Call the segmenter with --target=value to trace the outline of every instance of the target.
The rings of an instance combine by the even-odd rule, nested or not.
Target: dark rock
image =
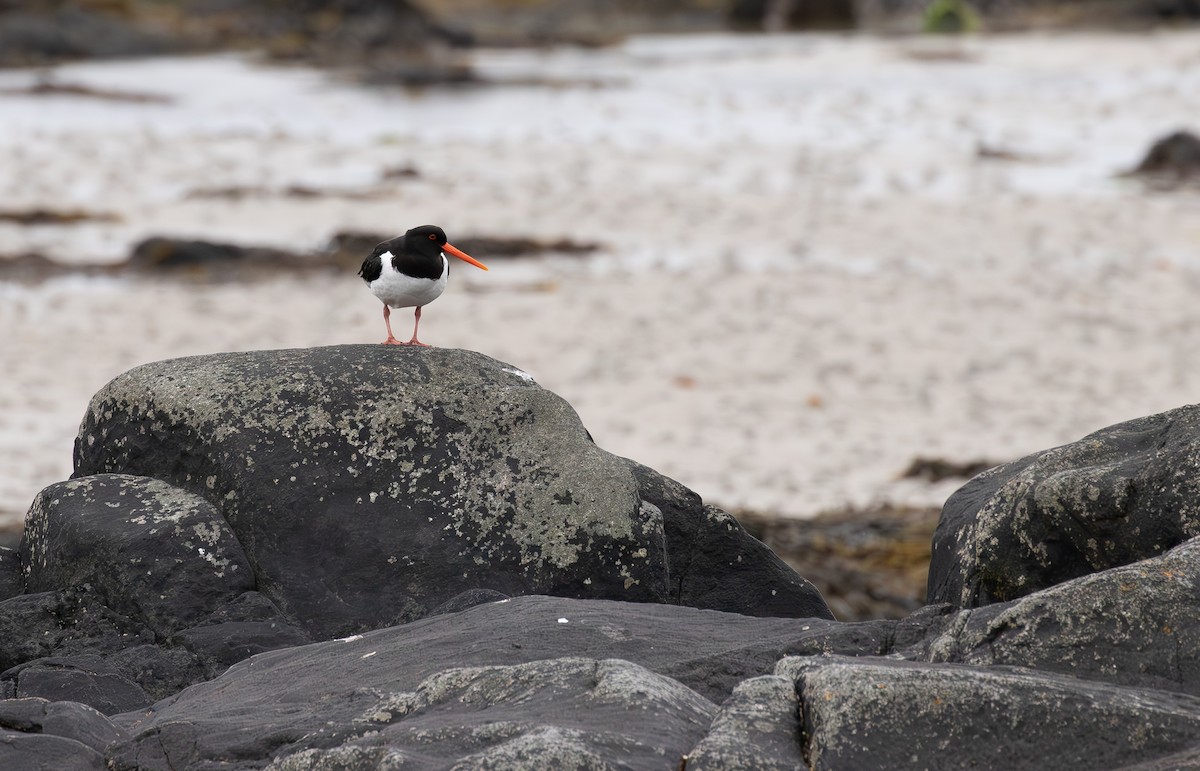
[[[734,517],[716,507],[706,506],[695,492],[641,464],[626,461],[635,477],[642,500],[661,513],[666,533],[668,569],[672,601],[688,606],[762,616],[834,618],[823,600],[815,605],[811,600],[820,596],[808,581],[792,570],[772,551],[747,533]]]
[[[111,608],[143,623],[163,636],[195,624],[220,606],[255,587],[247,558],[219,512],[203,498],[156,480],[116,474],[100,474],[51,485],[39,494],[28,513],[21,551],[30,593],[87,585]]]
[[[77,83],[63,82],[47,76],[28,86],[0,89],[0,94],[30,96],[58,96],[81,97],[112,102],[144,104],[165,104],[173,102],[172,98],[159,94],[131,91],[103,89]],[[85,222],[118,222],[122,219],[117,215],[109,213],[96,213],[79,210],[61,210],[36,208],[29,210],[6,211],[0,218],[26,225],[70,225]]]
[[[428,756],[417,735],[450,737],[456,754],[468,738],[485,745],[474,718],[447,706],[445,722],[423,723],[436,700],[416,710],[420,719],[406,723],[411,695],[446,674],[563,658],[623,659],[676,682],[722,707],[708,731],[686,750],[689,768],[796,767],[799,721],[787,687],[769,673],[784,656],[800,656],[775,672],[797,683],[800,661],[812,661],[817,675],[800,682],[807,737],[806,758],[817,768],[904,767],[950,758],[980,767],[1027,767],[1022,749],[1009,765],[995,758],[1012,737],[987,722],[1004,723],[1020,713],[1020,734],[1028,723],[1038,751],[1070,768],[1096,767],[1095,747],[1080,751],[1074,744],[1092,741],[1107,724],[1122,738],[1140,716],[1155,727],[1147,731],[1146,758],[1182,752],[1200,740],[1200,699],[1196,698],[1196,628],[1200,540],[1159,559],[1084,578],[1007,605],[953,613],[947,606],[931,607],[900,621],[848,624],[812,619],[751,618],[681,607],[542,597],[518,597],[359,636],[260,655],[147,710],[116,718],[133,736],[116,754],[118,768],[161,768],[231,756],[289,758],[290,768],[334,768],[350,759],[406,758],[420,766],[452,763],[447,755]],[[523,742],[546,726],[538,707],[527,720],[493,711],[489,719],[530,728]],[[975,731],[986,738],[939,748],[935,739]],[[363,726],[382,704],[392,715],[375,735]],[[1173,612],[1180,625],[1154,639],[1150,626]],[[1061,709],[1069,741],[1054,743],[1055,710]],[[1129,608],[1152,605],[1155,610],[1139,622]],[[582,739],[600,764],[613,758]],[[1140,569],[1150,579],[1131,589]],[[640,687],[661,688],[661,680],[648,680]],[[863,725],[868,727],[864,743],[855,743]],[[1014,670],[1011,663],[1049,671]],[[951,657],[975,666],[944,664]],[[1133,632],[1119,634],[1128,618]]]
[[[106,266],[89,266],[61,263],[35,251],[17,254],[0,255],[0,280],[5,281],[35,284],[66,275],[99,275],[112,271]]]
[[[796,651],[821,652],[815,638],[839,623],[812,619],[754,618],[674,606],[543,597],[521,597],[341,640],[270,652],[237,664],[215,680],[195,686],[144,711],[121,716],[116,720],[135,737],[117,753],[118,767],[166,768],[167,759],[178,769],[190,762],[227,757],[280,757],[311,749],[331,749],[356,742],[369,729],[362,717],[377,711],[389,695],[420,691],[422,681],[437,680],[439,673],[464,668],[508,667],[550,659],[622,659],[656,673],[653,677],[636,676],[643,688],[659,692],[668,689],[691,705],[694,699],[724,700],[742,679],[770,674],[779,658]],[[674,746],[683,755],[699,742],[708,722],[697,732],[687,731],[687,741]],[[459,725],[475,725],[470,715],[443,722],[442,729],[453,736]],[[639,709],[630,717],[654,726]],[[394,746],[411,747],[407,733]],[[538,724],[538,712],[531,712],[530,724]],[[510,715],[508,722],[521,724],[521,718]]]
[[[309,736],[281,752],[280,771],[303,771],[347,766],[349,760],[359,767],[363,758],[416,764],[428,768],[599,768],[603,767],[648,768],[674,764],[706,730],[716,707],[678,683],[626,661],[561,658],[510,666],[450,669],[429,677],[410,692],[381,692],[373,702],[364,701],[357,722],[361,735],[332,748],[321,748],[325,735]]]
[[[1180,771],[1186,769],[1200,769],[1200,742],[1178,753],[1124,766],[1121,771]]]
[[[1013,602],[964,611],[950,618],[940,634],[927,636],[905,657],[980,665],[1018,665],[1121,685],[1134,685],[1168,691],[1178,691],[1200,697],[1200,557],[1200,538],[1191,540],[1160,557],[1076,579]]]
[[[106,715],[110,715],[135,709],[148,705],[151,701],[145,691],[103,659],[94,655],[80,655],[64,658],[53,657],[34,660],[4,672],[0,677],[16,679],[16,693],[19,698],[36,697],[54,701],[71,701],[87,705]]]
[[[24,577],[22,565],[17,550],[5,547],[0,547],[0,600],[5,599],[24,593]]]
[[[1117,768],[1171,755],[1195,746],[1200,736],[1200,699],[1185,695],[1085,681],[1072,677],[1005,667],[977,668],[945,664],[935,665],[880,659],[829,658],[790,658],[780,663],[776,673],[795,681],[800,700],[808,768],[819,769],[929,767],[945,761],[958,768]]]
[[[1175,185],[1190,181],[1200,183],[1200,137],[1190,131],[1177,131],[1155,141],[1141,161],[1131,174],[1147,177],[1168,185]]]
[[[93,58],[134,57],[181,51],[184,46],[168,38],[145,29],[138,22],[120,14],[100,12],[65,2],[61,8],[28,8],[0,13],[0,66],[38,66],[72,59]]]
[[[777,31],[788,30],[853,30],[857,24],[857,14],[856,3],[851,0],[730,0],[728,16],[730,26],[735,29]]]
[[[1179,471],[1200,466],[1200,406],[1189,406],[1105,428],[1075,443],[1034,454],[979,475],[953,495],[945,505],[934,537],[928,585],[928,601],[972,607],[1018,598],[1064,581],[1157,555],[1200,532],[1200,477]]]
[[[18,596],[0,603],[0,669],[12,674],[0,684],[10,686],[9,697],[16,695],[16,676],[22,665],[38,660],[84,656],[100,656],[123,677],[136,684],[153,698],[161,698],[223,671],[237,650],[247,655],[271,647],[297,644],[309,640],[300,631],[286,626],[276,609],[263,617],[276,623],[268,629],[256,627],[227,627],[227,639],[188,649],[186,637],[174,637],[161,641],[150,628],[107,607],[93,591],[78,589]],[[242,616],[245,603],[239,598],[214,612],[208,621],[215,625]]]
[[[22,698],[0,701],[0,729],[26,733],[58,736],[75,741],[101,753],[109,744],[129,738],[128,734],[95,709],[83,704],[67,701],[50,701],[40,698]],[[0,767],[15,768],[19,766],[11,765]]]
[[[484,588],[510,595],[537,593],[687,604],[749,614],[831,617],[818,592],[721,511],[704,508],[696,495],[648,470],[597,449],[569,406],[516,369],[475,353],[440,349],[388,349],[381,346],[344,346],[316,349],[219,355],[161,362],[137,368],[115,379],[94,397],[76,443],[76,477],[117,471],[153,477],[205,498],[221,512],[243,546],[260,591],[307,633],[322,638],[418,619],[461,592]]]
[[[452,2],[433,1],[421,3],[445,26],[464,30],[479,43],[500,46],[560,44],[595,46],[612,44],[630,34],[714,31],[724,29],[727,23],[727,3],[702,0],[610,0],[600,3],[589,0],[525,0],[519,3],[497,3],[492,0],[456,0]]]
[[[791,679],[775,676],[763,676],[742,681],[723,704],[714,719],[707,735],[687,756],[686,770],[693,771],[792,771],[806,766],[801,750],[799,707],[795,684]]]
[[[0,222],[9,222],[21,225],[31,226],[38,225],[70,225],[88,222],[116,222],[120,219],[114,214],[89,212],[77,209],[62,210],[43,208],[32,208],[19,210],[9,209],[0,209]],[[64,87],[60,87],[57,93],[61,93]]]
[[[907,479],[920,479],[931,483],[935,483],[950,479],[958,478],[969,479],[999,464],[993,462],[980,460],[960,462],[940,458],[918,457],[913,460],[899,477]]]
[[[175,645],[173,640],[160,642],[145,639],[130,642],[129,646],[104,655],[104,660],[112,665],[127,678],[136,683],[154,700],[161,699],[173,694],[192,684],[212,677],[224,671],[225,666],[206,658],[202,652],[196,652]]]
[[[139,242],[134,248],[124,267],[131,272],[178,270],[217,279],[228,279],[249,271],[265,271],[285,266],[300,269],[305,268],[306,256],[282,250],[260,247],[245,247],[229,244],[161,237],[152,237]]]
[[[31,593],[0,604],[0,662],[16,679],[16,693],[77,700],[110,712],[162,697],[223,671],[228,665],[258,652],[310,642],[309,636],[286,621],[271,601],[256,591],[249,563],[221,515],[205,499],[158,481],[141,477],[102,474],[53,485],[42,492],[31,507],[21,548]],[[63,657],[88,666],[62,667]]]
[[[77,741],[59,736],[36,733],[32,734],[0,729],[0,768],[28,771],[107,771],[103,754]]]
[[[274,621],[244,621],[226,622],[187,629],[178,633],[176,640],[199,655],[203,661],[211,662],[207,676],[215,676],[230,665],[262,652],[304,644],[310,641],[307,635],[295,627],[278,620]]]
[[[5,670],[34,659],[50,656],[63,656],[85,653],[107,654],[148,639],[153,642],[153,633],[129,619],[106,608],[89,592],[80,589],[60,592],[44,592],[13,597],[0,603],[0,670]]]
[[[548,254],[568,254],[577,255],[593,253],[601,248],[599,244],[592,242],[578,242],[567,238],[549,239],[540,239],[520,237],[473,236],[468,235],[455,241],[457,246],[470,254],[488,255],[489,258],[520,257]]]

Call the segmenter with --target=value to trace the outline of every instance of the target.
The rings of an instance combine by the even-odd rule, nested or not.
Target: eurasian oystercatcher
[[[442,228],[430,224],[408,230],[403,236],[380,243],[364,261],[358,272],[376,297],[384,303],[383,314],[389,337],[383,344],[429,347],[418,340],[417,335],[422,307],[433,301],[443,293],[448,280],[449,266],[445,253],[449,253],[483,270],[489,270],[486,266],[450,244]],[[414,334],[409,342],[401,342],[394,337],[390,324],[390,308],[415,307]]]

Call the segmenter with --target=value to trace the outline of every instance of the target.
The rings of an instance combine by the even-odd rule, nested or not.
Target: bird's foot
[[[416,340],[402,341],[394,338],[390,338],[382,343],[384,345],[391,345],[409,347],[433,347],[429,345]]]

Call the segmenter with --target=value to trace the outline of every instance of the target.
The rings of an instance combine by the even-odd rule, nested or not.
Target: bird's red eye
[[[436,234],[432,234],[432,233],[428,236],[430,240],[437,240],[437,238]]]

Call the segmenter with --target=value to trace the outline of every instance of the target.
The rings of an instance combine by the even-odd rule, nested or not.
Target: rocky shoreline
[[[597,448],[569,405],[513,366],[465,350],[336,346],[191,357],[144,365],[118,377],[94,396],[76,442],[74,475],[37,496],[18,550],[0,550],[0,767],[94,769],[302,769],[623,767],[688,769],[950,767],[1177,768],[1200,760],[1200,565],[1193,469],[1200,451],[1199,407],[1187,407],[1114,427],[976,476],[946,504],[933,545],[928,604],[894,620],[837,621],[817,589],[725,514],[666,476]],[[812,536],[813,565],[834,558]]]

